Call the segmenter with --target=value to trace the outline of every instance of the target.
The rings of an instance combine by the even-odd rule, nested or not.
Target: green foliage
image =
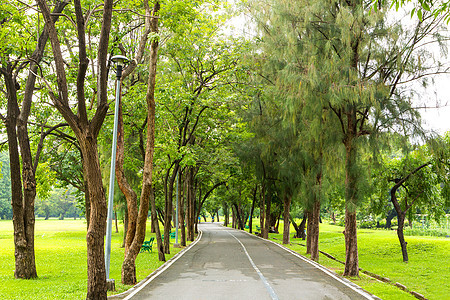
[[[407,236],[424,236],[443,237],[448,237],[450,233],[450,230],[446,230],[428,229],[412,229],[408,228],[404,230],[404,234]]]
[[[47,219],[51,217],[57,217],[63,219],[66,217],[71,217],[75,218],[79,217],[83,214],[78,206],[76,191],[74,187],[71,187],[63,189],[59,188],[55,188],[48,192],[47,196],[43,198],[38,197],[35,205],[36,215],[39,217],[43,217]]]
[[[373,171],[373,183],[375,187],[372,210],[378,214],[385,212],[386,208],[391,209],[388,205],[390,201],[390,190],[398,180],[404,178],[415,169],[423,164],[427,164],[427,166],[412,174],[397,191],[397,197],[401,206],[402,210],[406,210],[406,205],[414,204],[413,211],[418,211],[431,214],[437,221],[445,213],[446,205],[446,201],[442,194],[446,192],[441,188],[441,182],[447,182],[447,179],[440,176],[444,170],[437,170],[442,167],[438,159],[436,160],[427,153],[426,148],[422,148],[403,156],[391,157],[385,157],[381,166]]]
[[[11,196],[11,186],[10,177],[9,158],[7,152],[0,152],[0,219],[12,219]]]
[[[32,1],[26,0],[20,4],[9,1],[3,1],[0,5],[0,20],[2,20],[2,25],[0,28],[0,59],[3,65],[5,65],[8,57],[15,58],[21,57],[26,53],[31,54],[34,49],[36,41],[36,36],[33,40],[33,35],[32,31],[38,24],[36,19],[36,15],[29,15],[24,13],[24,11],[29,11],[27,5],[32,5]]]

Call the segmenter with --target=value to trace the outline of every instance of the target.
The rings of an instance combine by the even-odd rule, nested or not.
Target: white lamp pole
[[[106,276],[107,280],[114,281],[109,279],[110,267],[111,241],[112,229],[113,205],[114,188],[115,178],[115,171],[116,151],[117,139],[118,117],[119,104],[121,95],[121,81],[123,65],[130,60],[124,56],[120,55],[116,55],[111,58],[111,61],[116,64],[116,86],[114,122],[113,135],[112,148],[111,161],[108,202],[107,221],[105,252]]]

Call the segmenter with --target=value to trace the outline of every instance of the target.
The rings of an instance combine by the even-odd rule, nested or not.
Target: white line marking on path
[[[180,253],[175,257],[171,260],[170,260],[165,264],[164,264],[162,268],[157,270],[150,278],[141,285],[134,291],[125,298],[122,300],[130,300],[134,296],[152,281],[158,276],[162,273],[181,257],[192,247],[201,239],[203,232],[199,230],[200,234],[200,235],[196,240],[196,241],[192,243]]]
[[[313,261],[306,258],[294,251],[280,244],[270,240],[262,238],[258,236],[255,236],[245,231],[242,231],[253,237],[261,239],[261,240],[270,242],[274,244],[287,251],[293,255],[314,266],[335,279],[353,290],[367,299],[373,300],[374,299],[378,299],[369,294],[360,288],[358,287],[360,286],[355,287],[353,283],[345,279],[343,279],[334,274],[329,270],[321,265]]]
[[[261,272],[258,267],[257,267],[247,251],[246,247],[243,244],[240,240],[229,231],[227,231],[233,238],[237,240],[244,250],[250,262],[257,273],[264,284],[270,295],[272,300],[277,300],[279,299],[275,292],[267,280]]]

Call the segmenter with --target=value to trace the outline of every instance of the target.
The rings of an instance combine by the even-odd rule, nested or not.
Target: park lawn
[[[444,238],[418,236],[409,236],[405,237],[408,244],[409,263],[403,263],[401,251],[397,236],[395,231],[363,229],[358,229],[358,238],[359,266],[363,269],[390,279],[393,283],[398,282],[404,285],[409,289],[417,292],[429,299],[450,299],[450,239]],[[334,256],[341,261],[345,261],[345,244],[343,232],[344,227],[320,223],[319,249]],[[415,299],[415,297],[389,284],[378,281],[361,273],[360,278],[349,278],[354,282],[373,294],[383,299]],[[344,269],[343,265],[321,254],[318,262],[342,276]],[[305,245],[306,241],[292,238],[295,231],[291,225],[291,244],[287,247],[306,256],[306,247],[297,244]],[[279,234],[270,234],[270,238],[276,242],[282,243],[282,230]],[[257,219],[252,224],[260,224]],[[278,228],[283,229],[282,221]]]
[[[41,300],[48,299],[85,299],[87,289],[86,242],[85,238],[86,232],[86,224],[84,220],[47,220],[37,219],[36,223],[35,240],[35,252],[38,278],[34,280],[26,280],[14,279],[14,246],[12,221],[0,221],[0,299],[4,300],[23,299],[37,299]],[[124,248],[121,248],[123,232],[119,227],[119,233],[115,233],[113,228],[112,236],[110,277],[116,280],[116,294],[131,288],[121,284],[121,266],[123,259]],[[140,253],[136,261],[138,282],[164,263],[158,261],[157,250],[152,253]],[[180,248],[171,248],[171,254],[166,256],[167,260],[180,251]],[[155,235],[150,233],[150,224],[148,222],[146,240]]]

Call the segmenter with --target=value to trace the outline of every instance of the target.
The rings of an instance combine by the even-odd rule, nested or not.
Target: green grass
[[[26,280],[14,279],[14,245],[12,221],[0,221],[0,300],[36,299],[42,300],[47,299],[83,299],[86,295],[87,276],[86,255],[86,223],[81,220],[38,220],[36,222],[35,245],[35,252],[38,278],[34,280]],[[120,284],[121,276],[121,266],[124,255],[124,249],[120,247],[122,243],[123,231],[119,229],[119,233],[112,233],[110,278],[116,279],[116,294],[126,290],[131,287]],[[152,253],[143,253],[138,256],[136,262],[138,282],[143,279],[163,263],[158,261],[157,250]],[[176,248],[171,248],[171,254],[166,256],[167,260],[182,249]],[[148,223],[146,239],[153,235],[150,231],[150,223]]]
[[[395,231],[363,229],[358,229],[358,238],[359,266],[363,269],[391,279],[393,283],[398,282],[430,299],[450,299],[450,238],[416,236],[409,236],[405,238],[408,244],[409,263],[403,263],[401,251],[397,236]],[[334,256],[341,261],[345,261],[345,244],[343,232],[344,228],[339,226],[324,224],[320,224],[319,249]],[[368,291],[383,299],[416,299],[413,296],[389,284],[384,283],[362,274],[359,278],[350,278],[354,282]],[[343,271],[343,265],[321,254],[319,260],[321,264],[341,275]],[[291,244],[287,246],[301,254],[306,255],[306,248],[297,244],[307,244],[300,239],[293,239],[294,230],[291,225]],[[278,234],[270,234],[271,239],[276,238],[276,242],[282,243],[282,232]],[[259,221],[255,219],[252,224],[255,224],[254,232]],[[282,231],[282,223],[278,228]]]

